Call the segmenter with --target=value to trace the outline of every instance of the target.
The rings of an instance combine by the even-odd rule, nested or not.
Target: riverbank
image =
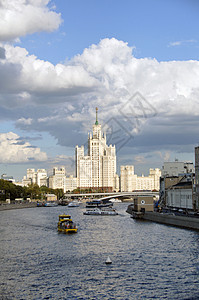
[[[144,213],[139,215],[139,219],[143,220],[150,221],[167,225],[170,225],[185,228],[190,229],[199,230],[199,218],[195,217],[187,216],[179,216],[172,214],[167,213],[151,212],[146,212]],[[127,209],[127,213],[131,214],[132,216],[136,218],[136,212],[135,215],[131,205],[129,205]]]
[[[37,207],[37,203],[35,202],[32,202],[28,203],[24,203],[8,204],[4,204],[0,205],[0,211],[11,210],[16,209],[31,208]]]

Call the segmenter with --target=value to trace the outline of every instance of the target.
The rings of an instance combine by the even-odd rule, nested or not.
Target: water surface
[[[123,299],[199,299],[199,260],[198,256],[199,242],[199,232],[143,221],[135,221],[125,212],[127,207],[126,203],[113,204],[119,212],[119,216],[83,216],[84,207],[46,207],[4,211],[0,212],[0,245],[1,261],[0,284],[2,299]],[[71,214],[79,229],[78,234],[68,235],[57,232],[58,215],[62,213]],[[112,261],[112,265],[105,264],[108,255]]]

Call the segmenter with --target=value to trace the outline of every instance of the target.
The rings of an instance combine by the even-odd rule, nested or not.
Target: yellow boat
[[[71,217],[70,215],[62,214],[63,215],[59,215],[58,230],[59,232],[68,233],[75,233],[77,232],[77,228],[75,223],[73,222]]]

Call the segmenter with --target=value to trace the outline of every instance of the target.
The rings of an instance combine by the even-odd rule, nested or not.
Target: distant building
[[[197,147],[195,147],[195,196],[194,194],[195,198],[195,209],[199,210],[199,146]]]
[[[77,184],[78,188],[83,189],[90,189],[94,190],[96,189],[104,191],[112,191],[116,190],[116,185],[118,181],[116,173],[116,153],[115,144],[113,147],[112,145],[108,146],[106,143],[106,135],[102,133],[101,125],[98,122],[98,118],[97,114],[98,110],[96,107],[96,121],[93,127],[93,133],[88,133],[88,152],[85,156],[84,150],[84,146],[76,146],[76,150],[75,154],[76,158],[76,170]]]
[[[162,176],[179,176],[177,175],[182,174],[193,173],[194,171],[194,166],[192,162],[180,162],[177,160],[173,162],[164,162],[164,164],[162,168]]]
[[[9,176],[6,174],[2,174],[1,177],[1,179],[9,181],[13,183],[15,183],[15,178],[14,180],[13,176]]]
[[[23,186],[27,186],[31,184],[38,184],[36,185],[41,186],[43,185],[47,186],[47,173],[45,169],[38,169],[36,172],[35,169],[27,169],[27,174],[22,180],[22,184]]]
[[[134,174],[134,166],[132,165],[127,165],[125,166],[120,166],[120,188],[121,192],[132,192],[132,191],[137,189],[137,175]]]
[[[171,208],[190,209],[192,210],[193,209],[192,190],[192,178],[191,176],[187,176],[185,175],[178,183],[174,185],[167,189],[166,206]]]
[[[120,169],[120,188],[121,192],[131,192],[135,190],[155,190],[159,191],[159,181],[161,174],[161,172],[159,168],[149,170],[149,176],[137,176],[134,172],[134,166],[132,165],[127,165],[125,166],[121,166]]]
[[[49,183],[48,184],[49,188],[56,189],[63,189],[64,192],[66,192],[66,188],[65,184],[66,178],[65,172],[65,168],[63,167],[59,168],[55,167],[53,169],[53,175],[49,176],[49,180],[48,178]]]
[[[46,199],[47,202],[53,201],[57,201],[57,196],[54,194],[47,194],[45,195]]]
[[[77,178],[75,177],[72,176],[74,175],[70,175],[70,176],[65,178],[65,188],[66,192],[70,191],[70,192],[76,189],[77,187]]]

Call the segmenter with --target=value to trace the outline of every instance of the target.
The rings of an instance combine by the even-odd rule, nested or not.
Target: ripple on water
[[[1,291],[7,299],[114,299],[193,299],[199,298],[199,262],[198,255],[199,233],[191,231],[148,222],[137,222],[129,217],[125,212],[127,205],[123,203],[116,206],[121,215],[114,217],[108,217],[84,216],[82,207],[71,209],[70,213],[79,227],[79,232],[74,235],[57,234],[57,221],[59,213],[68,212],[66,207],[24,209],[22,210],[0,212],[1,235],[0,240],[2,258],[1,263]],[[112,258],[112,265],[108,266],[104,263],[108,255]]]

